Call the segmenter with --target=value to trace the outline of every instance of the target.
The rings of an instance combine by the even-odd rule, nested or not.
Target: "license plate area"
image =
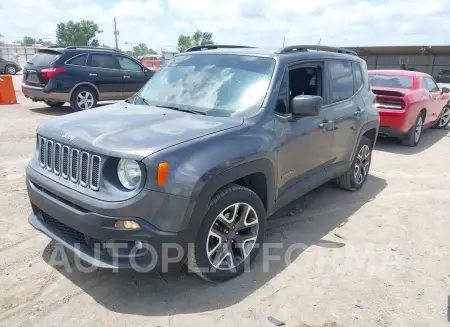
[[[36,72],[28,72],[26,80],[28,83],[35,84],[40,84],[40,82]]]

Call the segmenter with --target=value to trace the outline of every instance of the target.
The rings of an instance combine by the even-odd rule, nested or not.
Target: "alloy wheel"
[[[417,118],[417,120],[416,124],[414,128],[414,137],[415,143],[418,143],[422,132],[423,126],[423,117],[421,116]]]
[[[250,205],[246,203],[235,203],[226,208],[217,216],[212,225],[207,236],[206,249],[207,256],[212,266],[220,270],[230,270],[236,267],[245,260],[253,249],[257,239],[259,228],[259,222],[257,214],[254,208]]]
[[[90,109],[93,107],[94,103],[94,98],[92,94],[89,92],[87,91],[83,91],[79,93],[77,97],[77,103],[79,107],[83,110]]]
[[[7,73],[11,75],[13,75],[17,72],[16,71],[15,67],[11,66],[8,66],[7,69]]]
[[[450,120],[450,107],[446,106],[444,109],[444,111],[441,118],[440,119],[438,127],[442,127],[447,125]]]
[[[355,181],[357,184],[361,184],[363,182],[367,175],[370,167],[370,156],[371,152],[369,146],[367,145],[363,145],[365,146],[362,146],[357,156],[354,167],[354,177]]]

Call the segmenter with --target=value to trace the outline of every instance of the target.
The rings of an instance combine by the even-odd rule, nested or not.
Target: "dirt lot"
[[[450,139],[447,131],[428,130],[417,148],[404,147],[393,141],[381,141],[374,152],[370,179],[359,193],[347,193],[328,184],[296,201],[269,223],[266,241],[283,243],[283,248],[272,252],[284,256],[289,245],[301,242],[306,246],[292,254],[292,263],[272,262],[270,272],[264,274],[260,258],[251,272],[224,284],[210,284],[185,273],[161,276],[103,271],[85,273],[75,270],[69,272],[49,264],[49,254],[55,244],[28,225],[27,218],[30,210],[25,187],[25,167],[33,152],[35,144],[35,131],[38,124],[56,116],[71,113],[69,108],[51,109],[19,97],[20,105],[0,106],[0,175],[0,200],[2,232],[0,236],[0,326],[81,326],[85,327],[118,326],[247,326],[272,326],[266,317],[270,315],[284,321],[287,326],[396,326],[433,326],[447,326],[447,302],[450,291],[450,247],[449,243],[450,219]]]

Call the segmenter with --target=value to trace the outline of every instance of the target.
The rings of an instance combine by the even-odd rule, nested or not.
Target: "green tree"
[[[36,44],[40,44],[44,46],[49,46],[54,45],[54,43],[50,41],[45,41],[41,38],[39,38],[36,42]]]
[[[99,47],[100,45],[99,40],[96,38],[94,38],[90,43],[91,46],[94,46]]]
[[[189,48],[193,46],[197,46],[214,44],[213,38],[213,34],[209,32],[203,32],[199,30],[197,30],[192,36],[180,35],[178,38],[178,44],[177,48],[180,52],[184,52],[185,51]]]
[[[83,20],[79,22],[75,22],[71,20],[66,23],[60,22],[62,23],[57,24],[56,32],[57,40],[58,45],[64,46],[75,45],[83,46],[91,45],[92,41],[93,42],[98,45],[98,40],[94,39],[97,35],[103,32],[95,22],[87,20]]]
[[[28,36],[24,36],[23,39],[24,40],[20,43],[24,46],[31,46],[37,43],[36,39],[32,37]]]
[[[132,55],[139,56],[145,55],[148,54],[156,54],[158,53],[154,50],[150,48],[148,48],[146,44],[142,43],[141,43],[136,46],[134,46],[132,51]]]

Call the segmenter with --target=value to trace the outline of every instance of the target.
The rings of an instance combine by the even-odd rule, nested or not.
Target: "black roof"
[[[50,46],[46,48],[39,49],[39,51],[53,51],[62,53],[71,50],[87,52],[92,51],[96,51],[115,52],[122,52],[119,50],[117,50],[113,48],[95,47],[91,46],[70,46],[66,47],[54,46]]]

